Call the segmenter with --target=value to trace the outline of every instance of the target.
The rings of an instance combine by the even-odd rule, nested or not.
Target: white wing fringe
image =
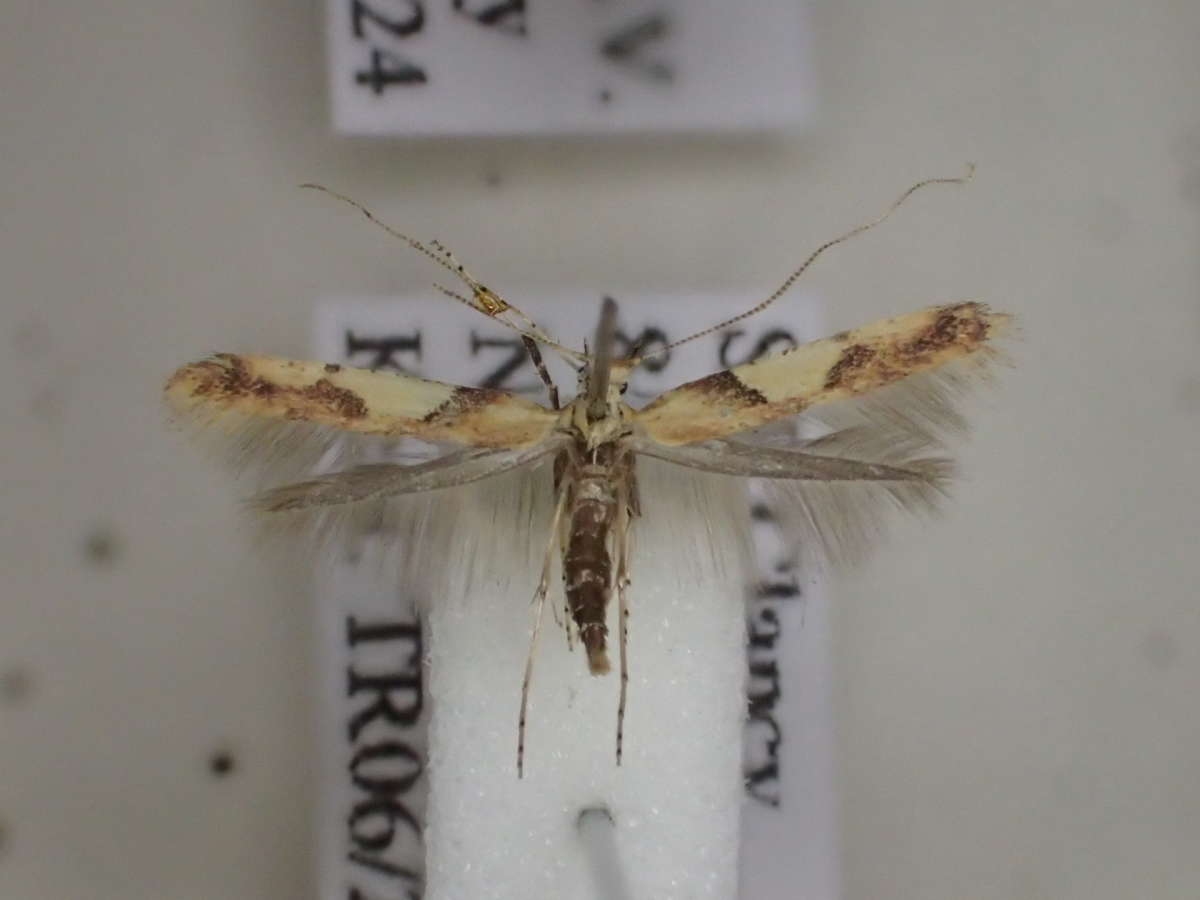
[[[711,471],[758,477],[783,530],[796,542],[805,566],[811,571],[831,565],[839,568],[860,563],[883,538],[894,510],[920,515],[934,514],[947,497],[956,469],[946,442],[967,432],[967,424],[958,403],[976,383],[988,379],[986,364],[999,354],[990,347],[972,357],[846,400],[817,406],[794,418],[724,441],[648,450],[661,458]],[[755,459],[755,450],[768,450]]]

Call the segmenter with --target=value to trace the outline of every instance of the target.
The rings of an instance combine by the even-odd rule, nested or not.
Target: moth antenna
[[[306,183],[299,186],[327,194],[361,212],[370,222],[429,258],[454,275],[471,289],[471,299],[440,285],[434,285],[439,291],[519,333],[552,348],[575,361],[581,358],[579,353],[566,347],[548,335],[520,309],[474,278],[443,244],[434,238],[428,246],[416,239],[403,233],[380,219],[361,203],[326,186],[315,183]],[[523,328],[500,317],[506,313],[512,313],[528,327]]]
[[[611,297],[604,297],[596,333],[591,377],[588,382],[587,404],[587,414],[589,419],[594,421],[603,418],[607,409],[607,398],[616,332],[617,304]]]
[[[440,255],[418,240],[402,233],[376,216],[364,205],[349,197],[318,183],[304,183],[299,187],[317,191],[327,194],[359,211],[372,223],[390,235],[400,240],[456,275],[459,275],[452,266],[442,259]]]
[[[450,288],[436,282],[434,282],[433,287],[444,295],[461,303],[469,307],[474,310],[479,311],[478,307],[476,306],[475,302]]]
[[[489,317],[520,335],[528,352],[530,342],[537,344],[542,344],[554,350],[570,363],[586,359],[586,355],[565,346],[539,330],[533,331],[526,330],[504,319],[490,315]],[[446,296],[463,304],[476,311],[483,312],[472,300],[457,292],[445,286],[434,282],[433,287]],[[535,359],[531,353],[531,358],[536,366],[541,365],[540,352]]]
[[[926,179],[911,186],[878,217],[820,245],[796,270],[791,273],[777,289],[762,302],[742,313],[717,324],[674,342],[644,357],[639,358],[638,362],[659,356],[681,345],[723,329],[731,325],[762,312],[787,292],[816,259],[830,248],[855,237],[883,223],[914,193],[927,186],[937,184],[965,184],[972,180],[975,170],[974,163],[968,163],[966,174],[956,177],[943,177]]]

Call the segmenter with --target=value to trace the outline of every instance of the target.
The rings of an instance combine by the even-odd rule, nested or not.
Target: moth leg
[[[557,386],[553,381],[547,368],[539,348],[535,340],[529,336],[522,334],[521,339],[528,355],[534,365],[543,384],[547,387],[550,403],[553,410],[560,410],[560,400]]]
[[[564,599],[562,613],[563,611],[563,623],[566,634],[568,652],[573,652],[574,645],[571,628],[573,623],[570,613],[568,600]]]
[[[559,546],[565,546],[565,535],[562,529],[562,525],[566,520],[563,515],[566,503],[569,502],[568,490],[561,485],[561,470],[563,466],[563,456],[555,458],[553,486],[559,497],[557,504],[555,518],[550,530],[550,542],[545,559],[543,581],[550,557],[554,550],[556,537]],[[568,628],[568,637],[570,621],[568,617],[565,621],[560,619],[558,609],[555,605],[551,604],[551,609],[556,626]]]
[[[540,633],[548,587],[551,564],[558,540],[558,527],[566,505],[567,491],[560,491],[560,495],[551,525],[549,538],[539,582],[533,598],[535,609],[534,625],[525,667],[522,685],[518,729],[517,765],[519,778],[523,777],[523,765],[528,699],[535,655]]]
[[[578,461],[574,450],[569,448],[567,453],[560,456],[556,462],[556,483],[567,497],[567,505],[573,504],[574,492],[574,485],[572,474]],[[574,644],[572,634],[573,619],[571,615],[565,588],[566,584],[565,566],[563,572],[563,625],[566,636],[568,652],[573,652]],[[564,516],[560,523],[559,546],[563,548],[568,546],[570,522],[569,517]],[[561,469],[557,466],[560,460],[562,464]]]
[[[617,562],[615,577],[615,587],[618,603],[619,653],[620,679],[616,745],[616,765],[620,765],[622,760],[624,721],[629,677],[627,660],[628,616],[627,589],[631,582],[628,574],[629,570],[631,523],[636,501],[631,491],[622,490],[620,506],[621,512],[616,527]]]
[[[566,571],[564,564],[563,573],[563,581],[564,585],[562,613],[563,613],[568,652],[573,652],[574,645],[572,635],[573,618],[570,613],[569,601],[566,595]],[[569,542],[569,519],[564,517],[561,524],[560,541],[560,547],[565,548]],[[563,493],[571,493],[566,488]]]

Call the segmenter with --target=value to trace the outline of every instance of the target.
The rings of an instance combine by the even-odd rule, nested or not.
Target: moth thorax
[[[583,449],[603,453],[608,450],[611,456],[612,444],[627,432],[623,406],[618,399],[605,407],[603,416],[596,418],[590,417],[586,398],[580,397],[573,402],[571,422],[576,431],[583,439]]]

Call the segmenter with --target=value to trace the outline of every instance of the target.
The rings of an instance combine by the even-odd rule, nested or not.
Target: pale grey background
[[[157,399],[161,378],[182,360],[217,348],[305,352],[312,301],[322,293],[409,290],[429,283],[430,270],[345,212],[293,188],[311,178],[335,184],[420,233],[444,237],[497,285],[617,284],[626,298],[654,289],[735,289],[757,298],[810,246],[874,212],[910,181],[980,163],[973,187],[927,194],[887,227],[821,261],[808,286],[830,298],[835,329],[923,304],[978,296],[1021,315],[1027,337],[983,410],[965,462],[972,476],[941,523],[905,528],[865,572],[840,580],[835,633],[846,898],[1186,898],[1200,885],[1200,759],[1196,441],[1200,436],[1200,107],[1200,7],[1190,1],[818,3],[813,16],[824,112],[800,140],[349,144],[328,135],[319,9],[309,2],[48,4],[9,0],[0,32],[0,392],[5,430],[0,620],[0,896],[15,898],[284,898],[309,896],[311,629],[303,578],[247,551],[225,481],[163,429]],[[212,780],[206,759],[224,746],[239,760],[232,778]],[[84,549],[94,533],[113,535],[114,558],[94,565]]]

